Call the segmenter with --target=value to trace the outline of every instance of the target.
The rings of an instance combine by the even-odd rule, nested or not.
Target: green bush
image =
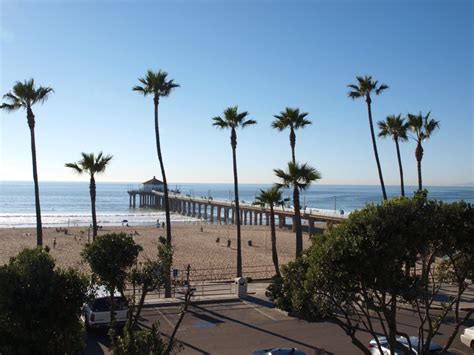
[[[111,337],[113,342],[111,351],[115,355],[139,355],[143,354],[146,355],[163,354],[166,346],[158,331],[157,326],[153,325],[151,330],[143,329],[136,329],[129,331],[128,327],[125,328],[122,336],[115,337],[113,333]]]
[[[308,320],[314,320],[322,318],[325,314],[324,310],[325,306],[322,299],[320,300],[315,299],[316,295],[310,291],[306,286],[307,282],[307,275],[309,264],[305,255],[292,262],[290,262],[282,267],[282,276],[274,276],[267,290],[266,294],[275,304],[277,308],[284,310],[301,318]]]
[[[70,354],[81,350],[84,342],[84,332],[80,317],[82,306],[87,298],[87,281],[84,276],[71,269],[64,270],[56,268],[54,260],[44,249],[37,248],[23,250],[6,265],[0,267],[0,354]]]

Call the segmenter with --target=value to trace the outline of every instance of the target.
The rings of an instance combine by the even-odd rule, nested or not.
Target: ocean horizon
[[[42,181],[40,185],[40,193],[43,227],[73,226],[88,226],[91,222],[89,188],[88,182],[60,182]],[[97,215],[99,224],[112,226],[119,225],[126,219],[130,225],[153,225],[157,219],[165,220],[164,211],[145,208],[129,208],[129,199],[127,191],[131,187],[137,188],[141,183],[97,182]],[[324,212],[338,213],[342,210],[346,213],[362,208],[368,203],[377,203],[382,201],[380,185],[332,185],[314,184],[306,192],[301,194],[301,206],[318,209]],[[33,181],[0,181],[0,228],[25,227],[32,227],[36,226]],[[233,200],[233,184],[227,183],[169,183],[170,189],[178,188],[183,194],[195,197],[211,196],[216,199]],[[474,204],[474,185],[465,186],[426,186],[430,198],[450,202],[461,200]],[[266,189],[273,184],[239,184],[239,199],[249,203],[253,202],[260,189]],[[186,223],[199,222],[199,219],[172,213],[172,223]],[[386,186],[388,197],[399,196],[400,187],[396,185]],[[416,190],[417,186],[405,186],[408,197]],[[290,191],[284,191],[284,197],[291,197]]]

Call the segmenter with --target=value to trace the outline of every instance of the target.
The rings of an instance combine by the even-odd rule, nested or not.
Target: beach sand
[[[236,225],[216,225],[202,224],[203,232],[200,224],[175,224],[172,229],[174,251],[173,268],[184,269],[189,263],[193,269],[228,268],[227,273],[234,275],[236,262]],[[61,232],[57,232],[55,228],[44,228],[43,236],[44,240],[44,246],[49,246],[50,252],[59,267],[72,267],[86,273],[90,272],[88,267],[82,260],[80,254],[88,239],[87,228],[68,228],[68,236]],[[270,228],[266,226],[247,226],[242,226],[242,260],[245,272],[255,266],[272,265],[271,251]],[[9,259],[26,247],[34,247],[36,243],[35,228],[12,228],[10,229],[0,229],[0,265],[8,263]],[[141,261],[148,257],[155,260],[157,253],[157,238],[166,233],[163,229],[150,226],[131,226],[129,227],[108,227],[99,231],[99,235],[112,232],[124,232],[128,234],[139,234],[133,236],[134,240],[144,248],[140,256]],[[295,249],[295,235],[290,229],[277,229],[277,246],[280,265],[288,262],[294,259]],[[303,233],[303,240],[305,249],[311,244],[307,233]],[[226,247],[228,237],[231,241],[231,248]],[[253,247],[248,245],[248,240],[252,240]],[[269,266],[267,273],[273,272]],[[220,236],[220,243],[215,241]],[[56,237],[56,246],[54,249],[54,241]]]

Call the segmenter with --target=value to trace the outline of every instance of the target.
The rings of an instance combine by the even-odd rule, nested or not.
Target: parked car
[[[306,354],[302,351],[295,348],[267,348],[269,349],[265,349],[257,350],[251,353],[251,355],[304,355]]]
[[[111,301],[110,292],[103,286],[96,286],[91,291],[93,294],[93,300],[86,304],[83,309],[83,320],[85,323],[87,329],[94,328],[106,328],[110,326],[111,318],[110,320],[111,310]],[[114,313],[117,326],[122,326],[126,324],[128,313],[128,307],[126,299],[124,298],[116,291],[114,294],[114,306],[115,310]]]
[[[409,348],[409,343],[406,337],[397,337],[394,352],[397,355],[407,354],[414,355],[419,355],[417,350],[419,343],[419,338],[415,336],[409,337],[412,348],[412,351],[410,352]],[[390,355],[390,351],[388,341],[386,337],[378,337],[378,339],[382,348],[383,355]],[[381,355],[379,348],[375,339],[372,339],[369,343],[369,347],[372,354],[377,355]],[[431,341],[429,348],[429,354],[439,354],[442,349],[441,346]]]
[[[472,349],[474,349],[474,326],[469,328],[464,329],[463,333],[460,336],[460,338],[461,342]]]

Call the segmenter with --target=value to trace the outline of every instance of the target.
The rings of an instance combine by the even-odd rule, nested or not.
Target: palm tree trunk
[[[295,222],[296,226],[296,258],[300,257],[302,255],[303,247],[302,233],[301,222],[300,206],[299,197],[299,191],[297,187],[294,187],[293,195],[294,203]]]
[[[37,246],[42,246],[43,244],[42,224],[41,215],[40,201],[39,192],[39,186],[37,170],[36,150],[35,141],[35,134],[34,130],[35,124],[34,115],[31,109],[29,107],[27,110],[27,117],[28,123],[30,130],[31,144],[33,175],[34,184],[35,196],[36,220],[37,238]]]
[[[367,102],[368,114],[370,128],[373,148],[377,166],[378,172],[379,177],[384,200],[387,200],[387,196],[381,167],[377,148],[376,141],[373,124],[371,108],[371,100],[370,96],[367,96],[366,101]]]
[[[421,163],[423,155],[423,149],[420,142],[418,142],[417,145],[415,154],[416,154],[417,165],[418,179],[418,191],[421,191],[422,189],[422,178]]]
[[[399,146],[399,142],[397,138],[395,138],[396,149],[400,175],[401,189],[401,196],[405,197],[404,182],[403,171],[400,152]]]
[[[165,208],[166,228],[166,237],[167,245],[171,247],[172,239],[171,232],[170,211],[169,204],[168,187],[162,154],[161,150],[159,129],[158,110],[159,100],[158,96],[154,96],[154,107],[155,129],[156,144],[158,157],[161,171],[162,175],[164,195]],[[167,298],[171,297],[171,281],[170,268],[166,270],[165,281],[165,297]],[[171,267],[171,262],[169,266]]]
[[[91,200],[92,218],[93,235],[92,236],[93,242],[95,241],[97,234],[97,230],[98,230],[97,226],[96,209],[96,186],[95,179],[93,175],[91,175],[90,182],[90,196]]]
[[[292,162],[294,163],[296,162],[295,155],[295,154],[296,136],[293,128],[291,128],[290,131],[290,143],[292,154]]]
[[[275,271],[277,276],[281,276],[279,268],[279,264],[277,251],[276,242],[276,241],[275,218],[273,206],[274,205],[270,204],[270,218],[271,236],[272,256],[273,263],[275,268]]]
[[[242,277],[242,267],[241,244],[241,228],[240,213],[239,200],[238,183],[237,162],[236,153],[237,139],[236,132],[234,128],[232,128],[231,133],[231,141],[233,160],[234,187],[234,191],[236,208],[236,216],[237,238],[237,277]]]

